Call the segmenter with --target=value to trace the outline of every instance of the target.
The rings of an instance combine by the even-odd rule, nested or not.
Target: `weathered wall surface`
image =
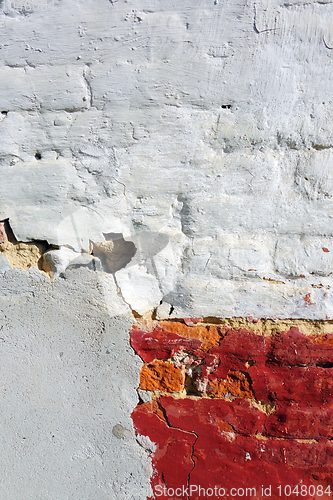
[[[89,1],[50,0],[36,4],[31,14],[17,2],[2,1],[0,45],[1,119],[1,215],[10,219],[17,240],[37,239],[88,251],[88,239],[104,241],[102,233],[115,232],[137,242],[138,252],[130,267],[119,271],[117,279],[124,298],[140,315],[164,303],[160,313],[163,318],[172,306],[174,316],[198,315],[332,318],[331,272],[332,258],[332,186],[331,77],[333,36],[331,22],[332,2],[232,1],[159,2],[155,1]],[[146,244],[149,232],[155,245]]]
[[[135,389],[140,365],[128,343],[127,332],[131,322],[125,319],[126,312],[114,293],[113,317],[109,314],[101,287],[96,281],[95,273],[84,271],[78,276],[73,270],[66,279],[50,282],[49,278],[34,268],[28,271],[14,269],[0,278],[1,301],[1,331],[0,336],[1,366],[0,370],[1,410],[0,442],[1,472],[0,497],[6,499],[53,499],[119,499],[128,500],[128,490],[135,487],[140,499],[148,497],[151,468],[146,452],[134,439],[130,414],[138,400]]]
[[[142,398],[132,415],[137,432],[147,436],[158,445],[152,456],[155,473],[152,477],[153,498],[168,498],[185,500],[205,498],[220,499],[250,497],[254,499],[270,498],[275,499],[302,496],[308,498],[331,497],[333,492],[332,397],[333,335],[325,333],[328,324],[318,322],[311,334],[305,322],[242,322],[224,320],[212,325],[165,321],[144,323],[134,327],[131,333],[131,344],[145,363],[140,371],[140,392]]]
[[[2,455],[6,457],[1,483],[6,499],[128,499],[134,483],[137,497],[145,499],[149,493],[150,460],[146,452],[155,448],[147,439],[136,443],[129,415],[137,403],[140,361],[128,345],[128,333],[133,317],[152,315],[154,319],[191,318],[304,318],[310,320],[333,320],[332,271],[333,240],[332,113],[333,2],[265,0],[84,0],[0,0],[0,235],[2,379],[4,395]]]

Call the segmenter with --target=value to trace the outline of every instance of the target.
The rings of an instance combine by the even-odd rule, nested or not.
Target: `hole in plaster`
[[[1,111],[1,114],[7,116],[8,112],[9,111]]]
[[[230,104],[224,104],[226,105],[221,105],[221,108],[224,109],[231,109],[232,107],[232,105]]]
[[[46,240],[34,240],[26,242],[18,241],[14,234],[9,222],[9,218],[0,221],[0,254],[4,254],[6,257],[12,269],[18,267],[27,270],[34,266],[48,274],[51,275],[51,270],[43,254],[52,247]]]
[[[103,270],[110,273],[114,273],[123,268],[130,262],[136,253],[137,249],[133,242],[124,240],[122,233],[103,233],[106,241],[100,242],[94,242],[90,241],[91,249],[90,253],[99,258],[102,264]]]
[[[42,158],[42,156],[40,152],[38,150],[35,154],[35,158],[38,160],[41,160]]]

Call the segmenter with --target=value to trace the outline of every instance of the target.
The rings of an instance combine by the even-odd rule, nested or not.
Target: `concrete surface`
[[[0,468],[1,472],[0,497],[7,500],[79,500],[106,500],[131,499],[130,492],[135,490],[137,498],[146,499],[149,491],[150,462],[146,451],[135,439],[130,415],[138,400],[136,390],[141,363],[128,344],[128,331],[132,320],[114,290],[112,316],[105,302],[101,286],[94,272],[86,269],[69,271],[65,278],[53,281],[32,268],[28,271],[13,269],[0,277],[1,296],[0,305],[1,325],[0,340],[1,360],[0,377],[1,383]]]

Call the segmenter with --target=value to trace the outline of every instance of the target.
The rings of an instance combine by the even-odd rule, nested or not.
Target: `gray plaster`
[[[36,270],[25,272],[21,270],[8,271],[0,277],[0,289],[3,293],[0,302],[1,327],[0,338],[1,365],[0,370],[1,389],[0,432],[0,497],[7,500],[92,500],[130,500],[129,491],[136,491],[136,498],[146,499],[149,489],[150,464],[147,453],[135,440],[130,413],[139,400],[136,391],[140,362],[128,344],[128,331],[131,324],[130,316],[110,316],[95,272],[84,269],[67,271],[66,279],[55,279],[51,281]],[[114,428],[125,429],[122,439],[115,435]],[[112,300],[117,301],[116,293]]]

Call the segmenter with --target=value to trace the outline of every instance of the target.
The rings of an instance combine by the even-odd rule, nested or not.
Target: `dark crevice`
[[[194,384],[193,379],[191,376],[187,375],[185,377],[185,387],[186,395],[189,396],[196,396],[201,397],[202,395],[196,388]]]
[[[170,423],[168,419],[166,411],[161,402],[160,399],[157,399],[156,401],[159,408],[162,413],[166,423],[169,428],[173,428],[173,427]]]
[[[256,8],[256,4],[254,4],[254,15],[253,24],[253,28],[256,34],[260,34],[266,32],[276,31],[276,28],[272,28],[268,29],[260,30],[257,28],[257,17]]]
[[[4,223],[4,228],[9,242],[15,245],[20,244],[18,243],[32,244],[39,245],[45,247],[45,251],[51,249],[59,248],[57,246],[51,245],[45,240],[36,240],[38,239],[30,240],[25,242],[17,240],[11,227],[9,221],[8,217],[7,219],[1,220],[0,223]]]
[[[192,470],[189,472],[188,477],[187,484],[187,488],[191,487],[190,486],[191,473],[192,473],[195,467],[195,463],[194,456],[195,446],[199,436],[195,433],[193,431],[193,433],[196,437],[194,442],[192,446],[192,449],[190,458],[193,464]],[[187,494],[188,498],[189,500],[189,496]]]
[[[333,47],[330,47],[326,42],[324,36],[323,39],[323,43],[325,47],[329,50],[333,50]]]
[[[202,323],[213,324],[219,325],[223,324],[224,321],[219,318],[215,317],[205,317],[202,319]]]
[[[325,362],[321,363],[318,363],[316,366],[323,368],[333,368],[333,362]],[[307,366],[309,366],[308,364]]]
[[[8,219],[1,220],[0,223],[3,223],[4,225],[5,232],[7,236],[9,242],[10,242],[17,245],[18,241],[15,236],[9,223],[9,219],[7,218]]]
[[[327,369],[333,368],[333,362],[326,362],[308,363],[310,362],[304,363],[295,363],[291,364],[289,363],[284,363],[274,358],[269,358],[267,362],[267,366],[279,367],[286,368],[304,368],[304,369],[320,367],[321,368],[329,368]]]
[[[139,401],[137,406],[139,406],[145,403],[140,395],[138,388],[137,390],[136,390]]]
[[[135,319],[140,319],[142,318],[142,314],[141,316],[137,311],[133,310],[132,309],[132,313]]]
[[[153,310],[152,315],[152,320],[156,321],[157,319],[157,312],[158,308],[156,306]]]
[[[312,148],[318,151],[326,150],[327,149],[331,149],[333,146],[330,144],[326,145],[320,144],[312,144]],[[308,180],[307,178],[306,180]]]

